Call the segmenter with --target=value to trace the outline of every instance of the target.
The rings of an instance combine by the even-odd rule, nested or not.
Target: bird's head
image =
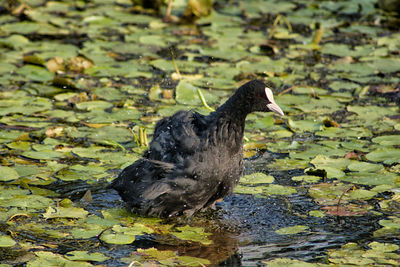
[[[275,102],[272,90],[266,85],[262,82],[258,80],[253,80],[240,87],[244,89],[246,95],[247,95],[248,99],[251,104],[251,111],[273,112],[283,117],[284,113],[280,107]]]

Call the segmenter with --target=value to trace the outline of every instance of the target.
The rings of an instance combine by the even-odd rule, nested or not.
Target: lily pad
[[[16,243],[10,236],[2,235],[0,235],[0,247],[11,247],[15,245]]]
[[[378,149],[367,154],[366,157],[369,160],[375,162],[383,162],[386,164],[400,163],[400,149],[391,148],[387,148],[385,149]]]
[[[81,208],[73,207],[67,207],[69,208],[61,207],[54,208],[50,207],[49,206],[46,210],[46,212],[42,214],[45,219],[60,218],[85,218],[88,214],[89,212]]]
[[[169,232],[173,235],[182,240],[192,241],[194,242],[198,242],[204,245],[208,245],[212,243],[212,241],[207,237],[211,235],[212,234],[205,232],[204,233],[204,229],[200,227],[192,227],[188,225],[184,226],[175,228],[180,231],[178,232]]]
[[[387,146],[400,145],[400,136],[398,135],[386,135],[382,136],[376,137],[372,139],[373,142],[378,143],[381,145]]]
[[[12,168],[4,166],[0,166],[0,181],[7,181],[14,180],[19,178],[19,175],[17,171]]]
[[[259,184],[270,183],[274,182],[274,177],[263,173],[252,173],[254,174],[246,175],[240,178],[240,183],[247,184]]]
[[[283,235],[291,235],[299,233],[304,232],[308,229],[308,227],[303,225],[297,225],[295,226],[288,227],[282,228],[281,229],[274,231],[278,234]]]
[[[105,256],[101,253],[98,252],[90,253],[87,251],[69,251],[65,256],[67,259],[75,261],[90,261],[101,262],[106,260],[110,258],[106,256]]]
[[[201,102],[199,96],[197,92],[197,88],[190,84],[184,81],[180,81],[177,87],[176,88],[176,101],[181,104],[190,105],[197,105],[201,104]],[[204,90],[201,90],[202,93],[204,97],[208,104],[216,102],[218,99],[216,96]]]

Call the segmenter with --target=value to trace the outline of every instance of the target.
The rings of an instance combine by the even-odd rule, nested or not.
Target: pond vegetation
[[[165,4],[158,10],[146,8],[129,0],[54,1],[26,0],[22,1],[2,1],[0,12],[0,266],[140,266],[167,265],[192,266],[223,265],[312,266],[357,265],[396,266],[400,264],[400,135],[400,52],[399,14],[382,10],[382,1],[369,0],[337,1],[290,1],[248,0],[214,1],[212,11],[205,5],[211,1],[188,1],[193,5],[188,12],[186,0],[173,0],[171,16],[164,18]],[[146,148],[157,120],[183,109],[193,109],[206,115],[226,100],[240,84],[255,78],[268,81],[274,85],[275,100],[286,114],[281,118],[272,114],[255,113],[248,116],[245,135],[246,173],[232,195],[219,203],[216,211],[211,210],[191,218],[173,218],[166,220],[139,216],[129,212],[115,192],[105,189],[121,170],[139,158]]]

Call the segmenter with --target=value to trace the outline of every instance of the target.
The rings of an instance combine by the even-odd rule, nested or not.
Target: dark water
[[[362,245],[372,241],[373,232],[380,228],[378,222],[383,216],[368,216],[348,217],[326,216],[322,218],[318,218],[307,215],[309,211],[319,209],[318,205],[308,196],[306,188],[296,187],[299,193],[289,196],[267,196],[262,198],[251,195],[243,195],[235,194],[218,203],[216,211],[210,211],[190,219],[167,220],[166,223],[186,224],[195,225],[201,221],[207,232],[212,232],[213,244],[208,246],[173,240],[155,235],[140,236],[133,244],[115,246],[106,244],[102,244],[95,250],[113,258],[105,262],[106,265],[119,266],[127,266],[120,259],[124,257],[128,257],[138,248],[146,248],[155,247],[161,250],[171,250],[178,251],[179,255],[184,255],[205,258],[211,261],[213,265],[228,266],[256,266],[263,265],[262,261],[283,257],[312,262],[326,262],[326,253],[328,249],[337,248],[349,242],[355,242]],[[117,207],[125,207],[115,191],[105,189],[105,184],[90,185],[84,184],[65,184],[55,186],[60,194],[73,200],[80,199],[86,190],[91,189],[93,200],[85,209],[98,215],[102,209]],[[284,185],[293,185],[290,178],[295,173],[302,174],[301,170],[295,170],[290,172],[278,172],[270,173],[276,178],[276,183]],[[278,229],[296,225],[303,225],[309,227],[308,231],[294,235],[280,235],[274,232]],[[263,165],[261,161],[247,162],[250,167],[247,172],[259,171]],[[390,242],[398,243],[394,239]],[[207,220],[207,225],[203,224]]]

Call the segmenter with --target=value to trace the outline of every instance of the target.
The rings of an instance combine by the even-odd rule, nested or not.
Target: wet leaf
[[[26,79],[41,82],[49,81],[53,78],[53,74],[45,69],[45,68],[33,65],[24,65],[24,66],[20,68],[15,72],[18,74],[26,78]]]
[[[274,177],[263,173],[252,173],[254,174],[246,175],[240,178],[240,183],[245,184],[258,184],[269,183],[273,183],[274,181]]]
[[[184,81],[180,81],[177,87],[176,88],[176,101],[181,104],[190,105],[200,105],[201,103],[200,99],[197,92],[197,88],[190,84]],[[200,90],[205,98],[208,104],[215,102],[218,98],[210,93],[204,90]]]
[[[121,245],[126,244],[130,244],[134,242],[135,240],[135,235],[131,235],[122,233],[112,233],[104,232],[100,237],[101,240],[107,243],[112,244],[117,244]]]
[[[259,194],[263,191],[261,187],[254,187],[244,186],[239,184],[239,185],[235,187],[234,192],[238,194]]]
[[[383,170],[384,167],[382,165],[378,164],[373,164],[365,162],[361,162],[357,161],[352,163],[347,166],[349,170],[353,171],[364,172],[378,172],[382,170]]]
[[[322,178],[318,176],[306,175],[302,175],[304,176],[296,176],[292,177],[292,180],[295,181],[303,181],[309,183],[315,183],[317,182]]]
[[[287,195],[294,194],[298,191],[296,189],[292,187],[284,186],[276,184],[272,184],[267,187],[263,187],[262,192],[264,194],[271,195],[269,194],[276,195]]]
[[[339,176],[340,180],[358,184],[373,185],[380,185],[384,184],[391,185],[395,185],[397,182],[398,177],[395,174],[391,173],[387,173],[383,172],[379,173],[359,172],[361,173],[348,173],[347,175],[340,177]]]
[[[170,235],[171,234],[182,240],[192,241],[194,242],[198,242],[204,245],[208,245],[212,243],[212,241],[207,237],[211,235],[212,234],[205,232],[204,233],[204,229],[200,227],[192,227],[188,225],[184,226],[175,228],[180,231],[178,232],[170,232]]]
[[[281,229],[274,231],[278,234],[283,235],[291,235],[299,233],[304,232],[309,229],[307,228],[309,227],[302,225],[298,225],[289,227],[281,228]]]
[[[15,245],[16,243],[10,236],[2,235],[0,235],[0,247],[11,247]]]
[[[30,260],[27,264],[27,266],[31,267],[50,266],[71,266],[84,267],[93,266],[89,263],[83,262],[77,262],[71,261],[65,258],[61,255],[57,254],[47,251],[36,251],[38,252],[34,252],[36,256],[33,260]]]
[[[386,135],[382,136],[376,137],[372,139],[373,142],[378,143],[381,145],[387,146],[400,145],[400,140],[399,135]]]
[[[0,181],[7,181],[14,180],[19,178],[19,175],[17,171],[12,168],[4,166],[0,166]]]
[[[400,163],[400,149],[391,148],[387,148],[385,149],[378,149],[367,154],[366,157],[368,160],[376,162],[384,162],[385,164]]]
[[[88,211],[85,210],[81,208],[73,207],[57,207],[55,208],[49,207],[45,210],[47,211],[41,215],[46,219],[59,218],[84,218],[88,215]]]
[[[87,251],[69,251],[65,256],[67,259],[75,261],[92,261],[101,262],[106,260],[109,259],[109,258],[98,252],[90,253]]]

